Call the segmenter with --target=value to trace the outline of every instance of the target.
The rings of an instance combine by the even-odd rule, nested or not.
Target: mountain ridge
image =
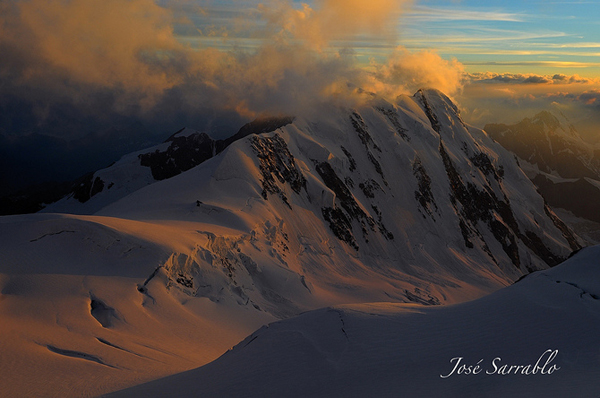
[[[182,128],[167,138],[163,143],[128,154],[106,168],[89,173],[77,180],[71,189],[70,193],[53,203],[43,205],[42,212],[62,212],[82,214],[92,214],[108,204],[123,197],[132,192],[154,182],[173,177],[199,164],[221,152],[233,142],[246,136],[252,134],[275,130],[282,125],[290,123],[294,118],[283,116],[279,117],[262,117],[246,124],[239,129],[237,133],[226,139],[214,139],[207,134],[190,128]],[[114,188],[112,192],[108,191]]]

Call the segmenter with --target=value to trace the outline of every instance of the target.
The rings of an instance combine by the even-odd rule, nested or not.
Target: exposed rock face
[[[465,173],[458,173],[453,161],[446,151],[444,144],[444,135],[441,129],[436,128],[439,124],[438,118],[422,91],[418,95],[433,128],[440,133],[441,140],[439,149],[451,187],[451,201],[460,218],[459,224],[466,247],[473,247],[475,239],[495,263],[498,263],[490,249],[489,244],[484,238],[480,226],[485,223],[515,267],[519,268],[521,264],[521,257],[519,247],[519,241],[550,265],[555,265],[564,260],[564,256],[557,256],[547,247],[536,233],[530,230],[521,231],[510,203],[509,196],[505,190],[502,181],[504,174],[504,167],[500,165],[494,165],[489,156],[482,151],[471,154],[467,142],[463,142],[462,150],[468,158],[472,168],[476,167],[484,177],[483,185],[472,182],[464,182]],[[579,244],[573,244],[576,240],[571,231],[558,227],[573,249],[580,248]],[[535,270],[527,267],[529,271]]]
[[[373,155],[372,149],[376,151],[381,152],[381,150],[373,140],[369,133],[368,128],[360,114],[354,112],[350,115],[350,119],[354,128],[360,139],[366,151],[367,156],[369,160],[372,164],[376,171],[381,177],[385,185],[388,185],[379,162],[374,154]]]
[[[425,92],[423,90],[419,90],[414,97],[418,99],[419,102],[422,106],[426,115],[429,120],[431,124],[432,129],[438,133],[440,133],[441,127],[436,115],[432,109],[430,105],[425,96]]]
[[[100,192],[105,188],[105,184],[103,180],[99,177],[94,178],[94,174],[90,173],[83,178],[80,183],[73,188],[73,192],[72,196],[79,201],[83,203],[89,200],[93,196]]]
[[[276,194],[291,208],[284,191],[276,184],[276,180],[283,184],[288,183],[293,191],[298,195],[302,188],[306,189],[306,179],[298,169],[295,163],[294,158],[287,147],[286,142],[277,134],[272,137],[251,137],[252,147],[260,161],[261,180],[263,188],[262,195],[264,199],[268,199],[268,194]]]
[[[397,133],[405,140],[410,141],[410,136],[407,135],[408,129],[403,126],[399,119],[397,114],[391,109],[383,107],[377,107],[376,109],[388,118],[389,122],[395,127]]]
[[[205,133],[197,132],[187,135],[180,135],[185,129],[178,131],[165,141],[171,143],[167,149],[163,151],[157,149],[153,152],[145,153],[139,155],[141,166],[150,167],[155,180],[161,180],[172,177],[182,172],[190,169],[220,153],[233,142],[252,134],[259,134],[274,131],[292,122],[292,117],[279,117],[257,119],[243,126],[235,135],[223,140],[215,140]]]
[[[517,243],[517,239],[521,239],[527,246],[536,251],[536,246],[531,247],[528,243],[529,239],[520,235],[520,231],[508,199],[501,186],[494,187],[503,194],[503,198],[499,199],[490,185],[491,181],[486,177],[486,185],[481,189],[471,182],[464,183],[461,177],[457,172],[452,161],[445,150],[443,145],[440,145],[440,151],[452,188],[451,200],[461,217],[460,224],[466,247],[473,247],[473,238],[477,239],[493,261],[497,263],[486,242],[478,228],[478,223],[485,223],[516,267],[521,265]],[[488,162],[484,175],[492,174],[497,177],[497,173],[494,167]],[[556,265],[553,260],[549,265]]]
[[[159,148],[134,154],[129,159],[136,164],[140,177],[120,186],[112,176],[131,176],[131,169],[115,164],[111,172],[96,173],[82,186],[93,201],[122,189],[125,197],[103,208],[97,215],[136,217],[143,220],[165,215],[182,222],[199,223],[193,249],[174,252],[148,280],[159,281],[186,294],[284,317],[323,304],[313,294],[317,291],[345,300],[355,297],[371,301],[396,301],[440,304],[456,301],[455,297],[472,297],[510,283],[529,271],[554,265],[580,246],[578,239],[552,212],[519,167],[514,157],[480,130],[465,125],[453,103],[439,91],[421,90],[412,97],[400,97],[395,104],[377,98],[355,110],[332,106],[310,120],[301,117],[277,119],[247,125],[229,140],[219,141],[190,130],[179,131]],[[152,281],[139,286],[140,293],[152,297]],[[192,164],[211,158],[195,168]]]
[[[139,155],[140,162],[141,166],[150,167],[152,171],[152,175],[155,180],[161,180],[172,177],[195,166],[212,157],[216,154],[216,141],[204,133],[199,133],[188,136],[180,136],[174,135],[167,141],[172,142],[164,152],[157,149],[153,152],[145,153]]]
[[[336,205],[333,207],[323,207],[322,212],[324,219],[328,222],[331,229],[335,236],[357,250],[359,249],[352,231],[351,220],[357,220],[360,224],[363,235],[366,240],[370,230],[376,231],[375,226],[378,225],[380,231],[386,239],[393,239],[393,235],[385,227],[380,218],[377,222],[362,209],[356,201],[350,190],[345,184],[337,175],[329,163],[324,162],[316,165],[316,169],[327,187],[331,189],[336,195]],[[366,197],[374,198],[371,182],[367,182],[368,186],[361,184]]]
[[[422,216],[426,214],[434,218],[433,214],[439,210],[435,202],[431,188],[431,179],[423,166],[421,159],[417,156],[413,163],[413,172],[418,182],[418,188],[415,192],[415,199],[420,203],[422,210],[426,213]]]
[[[34,308],[22,318],[25,339],[17,338],[28,356],[34,339],[44,350],[27,362],[35,365],[35,358],[56,363],[56,354],[67,356],[68,362],[95,361],[89,375],[98,370],[98,364],[112,366],[139,379],[139,371],[156,365],[171,369],[220,343],[218,350],[229,348],[238,326],[250,329],[312,309],[352,303],[397,302],[439,305],[468,301],[509,285],[531,270],[548,268],[581,246],[578,240],[550,209],[512,155],[481,130],[464,125],[453,102],[435,90],[423,90],[413,97],[401,96],[393,103],[374,97],[354,110],[326,103],[309,118],[298,117],[288,124],[268,124],[261,133],[249,127],[228,145],[185,129],[159,147],[131,154],[108,169],[95,173],[79,186],[89,199],[83,204],[73,197],[69,203],[88,208],[92,216],[45,214],[6,218],[0,225],[3,257],[0,302],[12,308]],[[349,310],[327,310],[326,323],[337,330],[339,339],[325,341],[324,363],[330,366],[331,342],[345,355],[344,345],[356,336],[350,333]],[[568,286],[578,298],[596,300],[597,293],[581,282]],[[140,155],[151,153],[155,168],[140,165]],[[49,333],[29,334],[39,321],[45,322]],[[208,156],[212,158],[183,172],[178,170]],[[352,316],[389,320],[389,315],[376,316],[371,313]],[[180,172],[157,182],[154,173],[164,176]],[[316,322],[316,331],[322,331],[323,323]],[[50,340],[60,335],[60,345]],[[358,344],[358,360],[364,352]],[[385,329],[397,337],[397,330]]]

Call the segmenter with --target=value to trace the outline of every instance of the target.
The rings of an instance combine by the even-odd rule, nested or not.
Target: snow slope
[[[157,173],[177,173],[157,182],[154,175],[130,180],[133,171],[141,169],[139,152],[101,172],[120,176],[108,190],[108,176],[88,202],[99,208],[93,215],[41,214],[0,218],[0,274],[1,356],[0,388],[12,396],[76,396],[97,395],[209,363],[261,325],[322,307],[385,301],[433,305],[458,303],[477,298],[508,285],[526,273],[560,263],[581,241],[553,214],[511,155],[482,131],[463,124],[455,105],[439,91],[425,90],[391,103],[375,97],[358,109],[324,107],[321,114],[267,125],[260,135],[244,129],[197,166],[184,171],[156,161]],[[179,144],[189,141],[214,142],[185,130],[156,153],[159,159],[176,159],[169,154],[190,152]],[[89,193],[95,191],[93,178]]]
[[[109,397],[155,397],[196,395],[206,397],[306,397],[395,397],[399,396],[438,397],[598,397],[600,391],[600,346],[597,341],[600,330],[600,246],[584,249],[556,268],[534,273],[515,284],[483,298],[463,304],[439,307],[384,303],[340,306],[309,312],[292,319],[273,323],[258,330],[217,360],[206,366],[114,394]],[[459,370],[462,364],[472,367],[476,374]]]
[[[0,395],[8,397],[68,397],[93,396],[202,365],[214,359],[260,325],[277,319],[265,313],[256,313],[238,305],[216,304],[207,299],[199,298],[190,302],[189,297],[167,288],[166,279],[159,275],[145,287],[152,294],[143,294],[137,289],[161,262],[166,261],[172,252],[189,250],[194,245],[196,233],[185,228],[90,216],[52,215],[5,216],[0,219],[0,240],[1,244],[0,279]]]

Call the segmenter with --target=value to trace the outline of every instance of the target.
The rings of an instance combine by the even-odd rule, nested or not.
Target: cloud
[[[575,125],[582,137],[595,143],[600,140],[598,132],[598,114],[600,102],[600,80],[584,78],[577,75],[556,74],[552,75],[520,74],[501,74],[486,72],[484,73],[473,73],[466,75],[467,83],[457,98],[461,105],[463,118],[469,123],[482,127],[489,123],[501,123],[510,124],[515,123],[527,117],[531,117],[543,110],[553,110],[568,118]]]
[[[593,90],[591,91],[587,91],[581,94],[577,97],[577,99],[583,102],[587,105],[593,105],[597,106],[600,102],[600,90]]]
[[[182,18],[152,0],[21,0],[8,2],[0,0],[0,112],[14,102],[32,110],[24,113],[36,119],[37,127],[46,126],[56,113],[76,111],[92,125],[95,118],[113,118],[113,113],[142,119],[152,125],[164,126],[166,119],[174,122],[198,120],[200,114],[207,119],[234,113],[247,120],[261,114],[299,114],[326,101],[336,101],[350,107],[363,99],[356,86],[394,99],[400,93],[412,93],[422,86],[437,88],[450,95],[461,90],[463,69],[456,60],[446,61],[433,51],[413,53],[399,46],[383,63],[359,64],[352,49],[352,45],[371,33],[384,37],[392,44],[397,40],[398,17],[411,2],[407,0],[318,0],[311,6],[284,0],[271,0],[263,6],[247,8],[256,24],[243,27],[249,37],[259,38],[258,45],[248,49],[234,45],[225,50],[214,47],[193,47],[178,39],[175,29],[196,34],[212,34],[196,30],[191,22],[192,14]],[[203,19],[210,17],[210,7],[196,10]],[[225,29],[220,31],[221,40],[229,40]],[[178,4],[181,9],[192,10],[187,3]],[[4,126],[19,126],[11,122]]]
[[[527,74],[517,74],[505,73],[501,74],[497,73],[485,72],[483,73],[470,73],[467,78],[470,82],[476,84],[521,84],[525,85],[530,84],[595,84],[600,83],[600,79],[584,78],[576,74],[569,76],[562,74],[547,75]]]
[[[553,81],[543,76],[535,75],[533,75],[528,77],[523,81],[523,84],[545,84],[550,83]]]
[[[407,0],[319,0],[307,5],[285,0],[267,0],[262,7],[244,0],[245,24],[231,24],[232,18],[241,18],[240,14],[223,16],[226,10],[217,6],[200,8],[183,0],[154,1],[150,0],[0,0],[0,135],[36,133],[79,138],[87,134],[145,129],[156,134],[169,134],[184,126],[207,130],[218,138],[232,134],[243,122],[262,114],[300,114],[321,108],[323,102],[334,102],[346,106],[354,106],[365,98],[364,91],[376,93],[392,100],[399,94],[412,94],[421,87],[438,88],[461,103],[465,121],[481,126],[491,122],[514,122],[551,106],[581,117],[598,110],[600,81],[573,75],[466,73],[460,61],[443,59],[436,51],[412,52],[399,44],[398,16],[412,4]],[[374,35],[380,38],[379,46],[395,49],[387,56],[368,62],[358,58],[352,49],[364,45],[364,39]],[[204,39],[188,45],[177,32]],[[199,27],[193,23],[198,17],[203,21]]]
[[[190,77],[184,86],[177,89],[183,90],[190,101],[205,107],[214,107],[235,110],[248,117],[253,117],[261,113],[294,113],[323,100],[338,87],[343,87],[347,79],[352,79],[357,73],[353,65],[353,56],[343,54],[319,55],[305,50],[301,47],[292,45],[283,47],[271,44],[263,46],[254,53],[231,53],[208,49],[193,54],[196,62],[190,65]]]
[[[68,86],[73,83],[120,90],[126,93],[140,93],[148,98],[180,82],[178,74],[170,73],[173,51],[178,51],[180,46],[172,35],[172,19],[170,13],[150,0],[30,0],[4,5],[0,23],[0,49],[4,56],[0,73],[17,79],[20,84],[31,86]]]
[[[375,65],[372,83],[369,87],[372,91],[379,93],[387,97],[393,97],[403,93],[412,93],[421,88],[436,88],[450,96],[454,95],[461,90],[464,83],[465,72],[463,66],[455,59],[449,61],[442,58],[436,53],[432,51],[424,51],[413,53],[402,47],[398,47],[393,53],[385,65]]]
[[[409,18],[415,19],[424,22],[451,21],[493,21],[516,22],[524,22],[527,16],[523,14],[508,13],[495,11],[479,11],[454,9],[434,8],[423,6],[415,6],[409,14]]]
[[[581,69],[599,67],[600,63],[596,62],[587,62],[565,61],[506,61],[504,62],[490,61],[484,62],[465,62],[465,65],[484,67],[486,66],[501,67],[515,67],[513,66],[533,68],[539,67],[550,68],[579,68]],[[499,51],[498,54],[516,54],[512,51]],[[531,54],[535,54],[535,52],[528,52]],[[585,54],[575,54],[578,55],[587,55]],[[494,51],[489,53],[494,54]],[[597,54],[593,55],[597,57]],[[556,55],[557,53],[552,53]]]
[[[596,89],[587,90],[579,93],[567,92],[555,92],[546,94],[546,98],[556,103],[563,104],[567,103],[574,104],[587,107],[591,109],[597,109],[598,105],[600,105],[600,89],[596,88]]]
[[[412,2],[408,0],[374,0],[367,2],[363,0],[316,0],[314,8],[305,3],[299,9],[294,7],[291,2],[274,0],[265,5],[259,6],[259,10],[263,14],[278,37],[291,41],[299,41],[306,45],[318,50],[322,50],[329,46],[332,41],[354,39],[363,34],[367,33],[390,36],[395,38],[398,18],[405,6]]]

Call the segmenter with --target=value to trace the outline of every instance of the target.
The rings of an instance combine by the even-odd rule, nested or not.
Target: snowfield
[[[228,397],[411,397],[598,397],[600,393],[600,277],[600,246],[584,249],[556,268],[534,273],[515,284],[483,298],[466,303],[439,307],[424,307],[419,305],[383,303],[338,306],[305,313],[295,318],[270,324],[255,332],[217,360],[203,367],[113,394],[108,397],[154,397],[177,396]]]
[[[216,304],[202,297],[194,300],[176,290],[167,290],[167,281],[158,276],[145,286],[152,294],[142,294],[137,289],[160,263],[166,261],[173,251],[185,251],[194,242],[185,228],[98,217],[76,217],[65,215],[29,215],[0,218],[0,240],[2,244],[0,268],[0,354],[0,395],[8,397],[62,397],[97,396],[103,393],[202,365],[212,360],[261,325],[277,319],[265,313],[250,313],[246,308],[236,305]]]

